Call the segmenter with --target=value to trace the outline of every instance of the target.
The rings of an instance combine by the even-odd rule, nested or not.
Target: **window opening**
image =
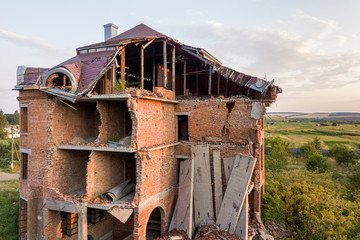
[[[181,140],[188,140],[188,115],[179,115],[178,118],[178,139]]]

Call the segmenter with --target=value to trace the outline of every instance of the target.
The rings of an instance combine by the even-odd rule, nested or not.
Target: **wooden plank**
[[[176,230],[184,230],[191,239],[192,233],[192,225],[193,203],[193,189],[194,167],[194,161],[191,159],[180,162],[179,190],[177,203]]]
[[[212,83],[212,66],[209,66],[209,76],[208,91],[208,95],[211,95]]]
[[[163,77],[164,81],[163,79],[164,88],[167,88],[167,53],[166,42],[164,39],[163,44],[163,69],[164,67],[163,74],[164,76]]]
[[[191,158],[194,162],[194,204],[195,226],[199,227],[205,224],[210,224],[214,218],[213,211],[212,191],[211,184],[210,159],[209,161],[209,145],[196,145],[191,147]]]
[[[231,157],[229,158],[223,158],[224,170],[225,174],[226,184],[228,183],[231,173],[231,169],[232,170],[235,159],[235,157]]]
[[[183,81],[183,94],[186,95],[186,61],[184,58],[184,65],[183,70],[184,68]]]
[[[177,215],[178,203],[176,203],[174,211],[172,217],[168,230],[168,232],[169,232],[174,229],[176,229],[176,223]]]
[[[114,93],[114,89],[116,80],[117,80],[116,77],[116,68],[114,64],[112,67],[112,88],[111,93]]]
[[[198,74],[197,72],[195,78],[196,76],[196,96],[200,95],[199,94],[199,83]]]
[[[214,150],[213,153],[213,159],[214,179],[214,186],[215,206],[216,216],[218,216],[222,201],[223,197],[222,190],[222,183],[221,166],[220,151],[218,150]]]
[[[155,56],[153,56],[152,59],[152,66],[153,64],[152,73],[152,77],[153,87],[156,87],[156,83],[155,79],[156,75],[156,69],[155,60]],[[152,45],[152,51],[154,55],[155,52],[155,44]]]
[[[172,91],[176,92],[175,91],[175,46],[173,46],[172,55]]]
[[[243,206],[241,210],[240,216],[235,230],[235,234],[241,237],[242,240],[248,240],[248,225],[249,219],[248,212],[249,214],[248,198],[248,194],[246,194],[245,199]]]
[[[140,88],[143,89],[144,89],[144,48],[142,43],[141,45],[141,55],[140,60],[141,58],[140,67],[140,81],[141,83]]]
[[[219,97],[220,93],[220,75],[218,72],[217,77],[218,75],[217,84],[217,94]]]
[[[245,200],[245,196],[247,195],[247,191],[253,171],[255,165],[256,159],[248,156],[240,155],[236,155],[234,165],[230,177],[228,184],[216,223],[219,227],[221,229],[233,234],[235,230],[243,204]]]
[[[124,82],[125,80],[125,47],[124,47],[122,52],[121,55],[120,59],[121,75],[121,81]]]

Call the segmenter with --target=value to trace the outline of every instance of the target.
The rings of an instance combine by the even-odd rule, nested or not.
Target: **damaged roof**
[[[140,24],[130,29],[106,41],[86,46],[77,49],[79,50],[87,48],[105,45],[116,45],[131,40],[141,40],[159,38],[168,38],[167,36],[149,27],[144,24]]]
[[[64,68],[72,74],[77,84],[77,89],[70,94],[67,92],[56,89],[56,94],[50,89],[43,89],[45,92],[56,95],[67,96],[72,99],[76,99],[87,93],[112,64],[118,65],[115,57],[121,53],[121,47],[131,42],[136,42],[144,40],[161,39],[171,42],[186,53],[201,61],[206,65],[212,66],[213,71],[243,87],[254,90],[263,94],[266,92],[268,87],[271,86],[275,88],[277,93],[282,93],[281,87],[273,86],[273,81],[269,82],[265,80],[239,72],[225,66],[217,59],[205,50],[201,48],[197,48],[185,45],[143,24],[139,24],[133,28],[126,31],[106,41],[82,47],[77,49],[77,55],[72,58],[49,69],[45,68],[27,68],[23,74],[23,79],[19,81],[19,67],[18,70],[18,84],[15,89],[21,89],[26,86],[40,86],[40,82],[44,84],[44,79],[51,70],[59,68]]]

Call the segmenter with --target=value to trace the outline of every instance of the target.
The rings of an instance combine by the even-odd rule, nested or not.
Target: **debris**
[[[107,211],[123,223],[125,224],[133,212],[133,209],[126,209],[117,207],[113,207],[111,208]]]
[[[251,118],[256,119],[261,119],[264,115],[266,112],[265,104],[260,102],[253,102],[252,105]]]
[[[251,178],[253,171],[255,165],[256,159],[248,156],[242,155],[236,155],[235,161],[232,170],[228,184],[216,223],[221,227],[219,228],[227,231],[231,233],[235,232],[236,227],[245,198],[248,193],[247,191]]]
[[[88,143],[86,140],[80,137],[74,137],[70,142],[71,145],[84,145]]]
[[[176,229],[183,230],[187,233],[190,238],[193,233],[192,227],[193,213],[193,190],[194,168],[194,161],[190,159],[184,161],[180,163],[179,189],[177,204],[176,209],[177,207],[176,216],[174,213],[174,219],[176,222]]]
[[[131,192],[135,190],[135,184],[129,181],[131,180],[129,178],[128,180],[107,191],[101,195],[102,198],[109,201],[114,202],[120,199],[125,196]]]

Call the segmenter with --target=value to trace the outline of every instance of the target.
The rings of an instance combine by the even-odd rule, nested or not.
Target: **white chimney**
[[[119,27],[111,23],[107,23],[109,24],[104,25],[104,35],[105,41],[109,40],[111,38],[116,36],[117,34],[118,28]]]

